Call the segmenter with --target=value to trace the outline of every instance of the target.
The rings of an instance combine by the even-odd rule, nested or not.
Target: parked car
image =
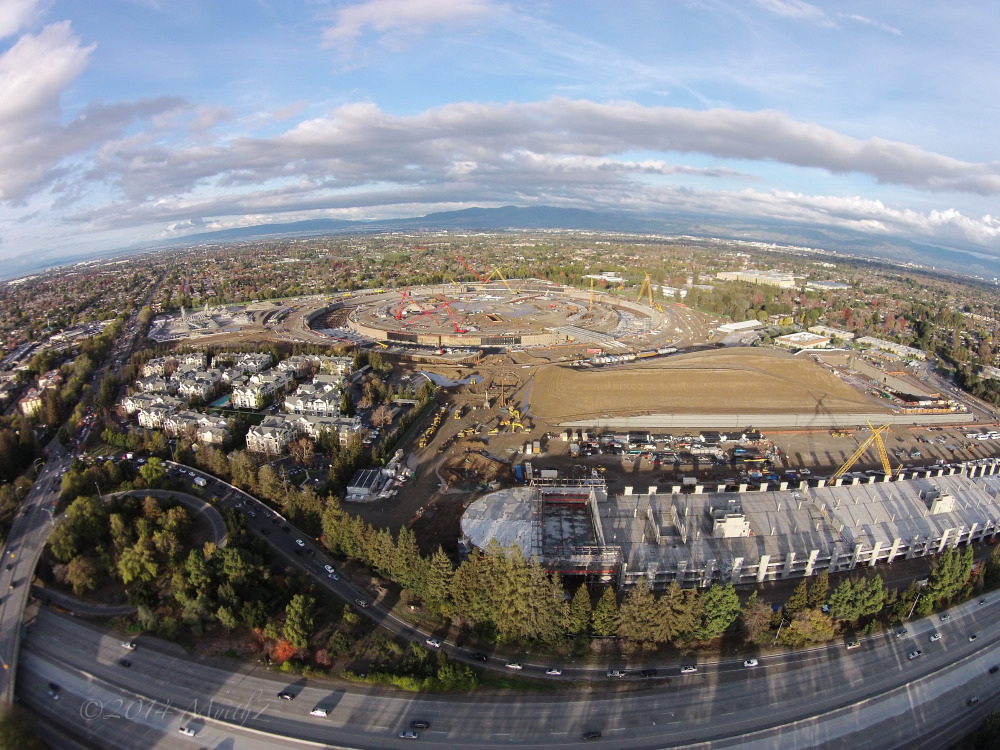
[[[907,656],[908,659],[911,660],[918,658],[923,652],[919,650],[915,650],[908,653]]]
[[[931,634],[930,639],[929,637],[930,642],[935,642],[941,639],[941,634],[937,632],[935,632]]]
[[[191,728],[187,726],[181,726],[178,730],[180,734],[185,736],[192,737],[196,736],[196,732]]]

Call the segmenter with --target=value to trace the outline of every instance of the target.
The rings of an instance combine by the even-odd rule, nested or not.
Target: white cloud
[[[407,41],[425,32],[432,26],[469,24],[489,16],[496,12],[496,6],[489,0],[368,0],[359,4],[347,6],[337,11],[335,24],[323,31],[324,43],[338,47],[343,54],[350,53],[363,33],[369,29],[379,35],[381,44],[392,49],[400,49]]]
[[[1,0],[0,5],[0,39],[6,38],[16,34],[36,20],[41,14],[43,4],[36,0]]]
[[[897,28],[868,17],[858,14],[851,14],[837,13],[838,18],[874,27],[896,36],[902,36],[903,32]]]
[[[758,5],[775,15],[790,19],[824,23],[829,21],[825,12],[816,6],[801,0],[756,0]]]

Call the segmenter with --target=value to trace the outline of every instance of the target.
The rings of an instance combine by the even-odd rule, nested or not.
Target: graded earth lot
[[[565,367],[542,368],[534,375],[530,397],[532,414],[552,424],[596,414],[618,416],[654,413],[738,413],[755,412],[796,413],[847,413],[878,410],[879,403],[867,398],[806,357],[796,357],[783,352],[754,349],[725,349],[686,354],[635,365],[588,370]]]

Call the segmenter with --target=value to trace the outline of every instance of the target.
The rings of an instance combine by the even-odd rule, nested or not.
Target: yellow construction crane
[[[868,422],[869,427],[872,433],[831,477],[836,480],[849,470],[870,446],[875,443],[886,475],[895,476],[902,468],[902,463],[895,471],[891,467],[883,439],[881,434],[890,427],[890,422],[876,429]]]
[[[647,296],[649,307],[663,312],[662,306],[654,302],[652,296],[652,288],[650,276],[647,272],[643,281],[640,287],[636,302],[641,302],[644,294]]]

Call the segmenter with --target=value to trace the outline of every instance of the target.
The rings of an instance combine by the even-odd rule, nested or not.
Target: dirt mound
[[[873,403],[808,357],[795,357],[783,352],[754,349],[729,349],[700,352],[631,365],[589,370],[555,366],[542,368],[535,374],[531,391],[531,412],[552,423],[599,414],[623,416],[651,413],[737,413],[756,412],[799,413],[816,411],[826,413],[847,413],[872,410]]]
[[[439,473],[452,487],[461,488],[471,488],[475,486],[485,485],[495,481],[508,482],[512,480],[511,466],[477,452],[473,449],[467,449],[469,452],[462,452],[446,460],[439,469]]]

